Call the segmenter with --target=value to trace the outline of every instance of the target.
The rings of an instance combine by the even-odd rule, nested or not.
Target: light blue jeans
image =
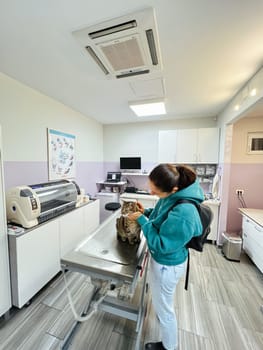
[[[164,347],[168,350],[175,350],[178,345],[178,336],[177,321],[174,308],[174,295],[176,288],[177,283],[184,273],[185,271],[186,262],[178,265],[172,266],[162,265],[151,259],[149,279],[152,297],[152,301],[155,312],[158,318],[160,323],[161,339]]]

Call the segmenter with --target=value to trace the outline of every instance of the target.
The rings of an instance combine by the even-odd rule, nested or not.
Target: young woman
[[[177,284],[180,278],[184,273],[188,251],[185,247],[186,243],[194,236],[199,236],[202,232],[202,226],[198,211],[191,203],[182,203],[175,206],[176,202],[180,199],[190,199],[199,203],[204,200],[204,194],[197,180],[194,170],[189,167],[183,165],[161,164],[152,170],[149,176],[149,185],[151,193],[158,196],[160,198],[154,208],[144,209],[140,202],[139,204],[140,211],[129,215],[129,219],[136,220],[141,226],[144,235],[147,241],[148,247],[152,257],[150,267],[150,284],[153,306],[160,323],[161,341],[149,343],[145,344],[145,349],[152,350],[174,350],[178,347],[177,322],[174,307],[174,295]]]

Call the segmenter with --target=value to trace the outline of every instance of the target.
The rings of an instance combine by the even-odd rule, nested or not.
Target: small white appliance
[[[37,219],[40,214],[40,201],[35,191],[28,186],[19,186],[12,188],[7,192],[6,197],[7,218],[11,222],[19,224],[26,228],[32,227],[38,224],[38,220]]]

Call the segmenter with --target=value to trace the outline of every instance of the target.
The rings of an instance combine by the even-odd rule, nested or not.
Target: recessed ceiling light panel
[[[128,103],[130,107],[138,117],[149,116],[159,115],[163,115],[167,113],[166,112],[165,105],[163,100],[151,100],[147,101],[141,101]]]

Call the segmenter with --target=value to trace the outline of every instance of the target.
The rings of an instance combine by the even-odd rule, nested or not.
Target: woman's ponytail
[[[185,188],[192,184],[196,179],[196,173],[192,168],[185,165],[164,164],[160,164],[152,170],[149,176],[149,178],[155,185],[157,187],[164,192],[171,192],[174,187],[178,187],[178,190]]]
[[[178,186],[179,190],[180,190],[187,187],[193,183],[194,183],[196,179],[196,175],[195,171],[191,167],[184,165],[177,165],[176,168],[179,174]]]

